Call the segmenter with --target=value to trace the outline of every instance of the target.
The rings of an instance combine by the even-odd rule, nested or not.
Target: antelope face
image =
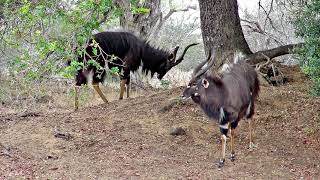
[[[174,65],[171,63],[175,61],[176,55],[175,56],[176,51],[174,51],[169,54],[167,58],[162,60],[163,64],[162,62],[158,67],[156,71],[158,75],[157,74],[157,78],[161,80],[166,74]]]
[[[172,67],[170,65],[166,60],[164,63],[160,64],[160,65],[156,71],[158,75],[157,74],[157,78],[161,80]]]
[[[193,101],[197,103],[200,103],[201,99],[205,93],[206,90],[209,86],[209,81],[207,79],[203,78],[204,79],[199,79],[195,82],[190,82],[189,84],[184,91],[182,97],[184,99],[192,98]]]

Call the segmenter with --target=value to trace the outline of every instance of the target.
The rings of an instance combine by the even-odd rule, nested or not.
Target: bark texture
[[[199,0],[200,10],[200,14],[202,34],[205,47],[206,54],[208,54],[208,50],[212,48],[216,48],[216,53],[215,66],[211,70],[213,73],[225,62],[232,60],[235,52],[241,52],[247,57],[247,61],[252,64],[256,64],[265,61],[269,58],[270,59],[283,55],[293,53],[293,49],[299,47],[303,46],[303,43],[296,44],[292,44],[280,46],[272,49],[259,51],[254,53],[251,51],[245,39],[240,22],[238,11],[238,7],[237,0]]]
[[[121,27],[129,31],[133,32],[144,39],[157,38],[158,33],[164,24],[170,17],[170,16],[176,12],[183,11],[187,11],[190,9],[197,9],[192,6],[188,6],[184,8],[180,9],[173,8],[171,5],[171,0],[169,0],[171,6],[169,12],[165,14],[161,11],[161,0],[145,0],[133,6],[142,7],[151,10],[147,13],[136,13],[131,11],[132,5],[129,0],[115,0],[114,2],[117,6],[122,8],[124,10],[124,14],[120,18],[120,23]]]
[[[246,41],[241,27],[240,20],[238,13],[238,7],[237,0],[199,0],[200,12],[202,35],[206,53],[212,48],[216,49],[215,70],[222,65],[225,61],[230,59],[235,51],[240,51],[245,54],[252,54],[252,53]]]
[[[150,10],[150,12],[148,13],[136,13],[131,11],[131,5],[129,0],[121,0],[123,1],[118,5],[124,9],[124,15],[120,17],[120,23],[121,27],[125,29],[136,33],[141,37],[148,39],[152,32],[152,28],[156,25],[161,13],[160,4],[161,6],[161,0],[147,0],[142,4],[138,4],[138,7],[142,7]]]

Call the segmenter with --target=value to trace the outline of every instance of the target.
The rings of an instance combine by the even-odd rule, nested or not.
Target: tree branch
[[[256,64],[261,62],[267,60],[266,56],[271,59],[276,57],[281,56],[283,55],[292,53],[292,50],[295,48],[299,48],[303,46],[305,44],[303,43],[299,43],[297,44],[292,44],[276,47],[278,48],[268,49],[270,50],[259,51],[248,56],[247,58],[247,62],[248,62],[251,64]]]
[[[271,4],[270,9],[268,13],[267,10],[261,5],[261,1],[260,0],[258,4],[259,6],[259,11],[261,6],[261,8],[264,12],[266,14],[265,25],[264,23],[264,28],[265,30],[267,20],[269,20],[269,22],[272,28],[277,31],[277,30],[274,25],[272,19],[270,18],[270,14],[272,10],[273,2],[273,0],[271,2]]]
[[[277,37],[275,37],[270,33],[262,29],[259,23],[260,22],[255,21],[251,21],[246,19],[240,19],[242,22],[249,23],[242,26],[245,27],[251,30],[251,32],[259,33],[260,34],[266,36],[270,39],[271,39],[277,43],[279,45],[284,45],[284,43],[283,42],[278,40]],[[251,24],[255,26],[248,25]]]
[[[271,3],[269,11],[266,15],[267,16],[265,20],[264,26],[264,30],[265,29],[267,22],[268,18],[270,22],[273,27],[273,24],[270,17],[271,12],[273,8],[273,0],[271,0]]]
[[[159,22],[158,24],[153,31],[152,35],[155,36],[157,36],[158,35],[160,30],[164,24],[166,20],[167,21],[170,17],[171,15],[177,12],[185,12],[189,10],[190,9],[196,10],[196,7],[194,6],[187,6],[186,8],[180,9],[176,9],[170,8],[169,12],[163,17],[162,16],[162,12],[160,15]]]
[[[110,15],[111,9],[107,10],[107,11],[103,13],[103,18],[98,22],[100,26],[102,24],[108,19]]]

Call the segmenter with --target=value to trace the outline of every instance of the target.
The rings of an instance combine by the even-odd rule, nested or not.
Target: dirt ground
[[[182,93],[183,88],[178,88],[162,92],[105,104],[82,108],[77,112],[73,112],[72,108],[59,111],[47,111],[37,110],[21,112],[13,112],[4,107],[0,107],[0,179],[150,179],[301,179],[320,179],[320,98],[310,97],[307,92],[309,83],[297,68],[287,70],[290,82],[282,87],[261,87],[261,93],[257,103],[257,112],[255,116],[255,142],[257,146],[254,150],[248,150],[248,124],[245,120],[241,121],[237,129],[236,146],[236,161],[231,162],[228,158],[223,169],[218,169],[216,165],[220,156],[220,136],[217,124],[205,117],[200,108],[191,102],[174,104],[171,108],[163,109]],[[187,134],[180,136],[171,136],[169,133],[172,127],[183,127]],[[58,132],[67,136],[55,137]]]

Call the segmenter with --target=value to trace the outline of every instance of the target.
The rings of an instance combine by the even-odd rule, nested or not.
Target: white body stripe
[[[229,125],[229,123],[227,123],[223,125],[219,125],[220,128],[224,129],[228,129]]]
[[[249,105],[246,111],[246,115],[247,117],[250,113],[251,109],[251,100],[249,104]]]
[[[220,123],[225,116],[223,108],[221,107],[220,109],[219,122]]]

